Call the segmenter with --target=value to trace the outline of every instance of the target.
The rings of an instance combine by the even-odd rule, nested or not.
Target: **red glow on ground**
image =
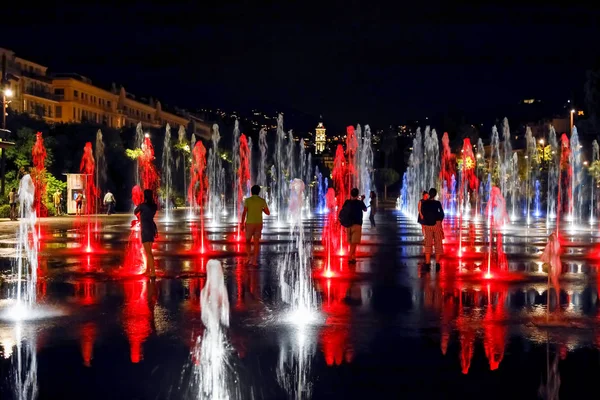
[[[90,322],[83,324],[80,331],[81,341],[81,349],[84,366],[89,367],[91,366],[91,361],[93,357],[93,351],[97,328],[95,322]]]
[[[320,334],[321,347],[324,355],[327,366],[340,365],[344,362],[351,363],[354,356],[354,351],[349,340],[350,321],[351,317],[350,308],[346,301],[351,286],[349,281],[326,280],[321,288],[323,292],[323,311],[328,315],[323,329]]]
[[[124,298],[122,321],[124,329],[130,344],[130,358],[132,363],[139,363],[143,358],[143,354],[142,345],[150,334],[152,330],[151,323],[153,316],[151,309],[154,305],[155,300],[152,292],[149,297],[149,285],[154,286],[155,284],[149,282],[145,278],[123,282]]]

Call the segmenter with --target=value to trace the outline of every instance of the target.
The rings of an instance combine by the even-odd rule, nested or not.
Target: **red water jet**
[[[237,210],[237,215],[241,216],[243,209],[243,204],[242,200],[244,196],[249,194],[250,178],[250,168],[249,164],[250,158],[250,153],[246,136],[243,133],[240,137],[239,156],[240,163],[237,172],[238,177],[237,190],[237,198],[240,204],[236,204]],[[237,241],[241,241],[241,230],[238,223]]]
[[[91,223],[90,216],[95,210],[97,199],[99,194],[94,182],[95,170],[95,163],[92,146],[91,142],[87,142],[84,147],[83,154],[80,165],[80,173],[84,175],[84,203],[87,222],[84,228],[85,234],[80,235],[83,239],[82,246],[85,246],[85,251],[89,253],[93,251],[92,240]]]
[[[94,212],[97,199],[99,194],[94,182],[95,170],[95,163],[92,146],[91,142],[87,142],[85,145],[80,165],[80,173],[85,175],[85,185],[84,190],[85,200],[85,213],[89,215]]]
[[[159,176],[154,163],[155,158],[154,153],[154,149],[149,136],[146,136],[141,148],[142,152],[138,159],[138,162],[140,174],[140,181],[143,189],[151,189],[157,199],[157,190],[159,186]]]
[[[33,205],[36,211],[37,217],[43,217],[47,216],[47,209],[44,203],[44,199],[46,199],[46,175],[45,160],[47,156],[47,152],[44,143],[43,137],[41,132],[37,132],[35,142],[32,149],[33,167],[31,170],[30,174],[33,181],[35,190],[34,197],[34,203]]]
[[[343,205],[348,196],[349,189],[346,185],[347,181],[348,171],[347,163],[344,154],[343,146],[338,145],[335,156],[333,169],[332,173],[333,183],[336,193],[337,210],[330,210],[330,213],[333,212],[337,221],[337,214]],[[345,237],[342,226],[338,221],[340,235],[339,236],[341,240],[339,240],[339,256],[344,254]]]
[[[455,166],[456,162],[449,145],[449,137],[447,132],[444,132],[442,139],[442,154],[440,174],[440,180],[442,184],[442,200],[444,208],[449,208],[450,202],[450,193],[452,193],[452,176],[456,175]]]
[[[206,199],[206,195],[208,192],[208,179],[205,173],[206,169],[206,150],[201,141],[197,141],[192,152],[192,162],[190,168],[190,185],[188,191],[188,196],[190,204],[196,204],[199,210],[200,230],[194,228],[193,224],[191,225],[192,229],[192,233],[194,240],[194,250],[204,254],[206,250],[204,228],[204,206]]]
[[[326,277],[331,277],[331,258],[335,250],[339,248],[340,234],[341,233],[340,224],[337,217],[336,206],[336,196],[333,188],[328,188],[325,198],[326,202],[326,206],[329,211],[327,215],[323,229],[322,242],[326,258],[325,265],[325,273],[330,275]]]

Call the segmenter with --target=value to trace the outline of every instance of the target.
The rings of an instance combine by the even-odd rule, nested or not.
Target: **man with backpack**
[[[349,263],[353,264],[356,263],[356,247],[361,241],[362,230],[363,212],[367,212],[367,208],[363,201],[364,197],[358,198],[359,192],[357,188],[353,188],[350,193],[352,199],[346,200],[338,216],[341,225],[346,228],[347,236],[347,240],[349,244]]]

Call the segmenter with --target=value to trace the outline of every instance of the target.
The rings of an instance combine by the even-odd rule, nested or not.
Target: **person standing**
[[[423,217],[423,224],[425,235],[425,241],[424,245],[425,249],[425,266],[430,268],[431,260],[432,247],[435,247],[436,261],[443,255],[443,246],[442,242],[444,234],[443,233],[443,228],[441,223],[445,217],[441,203],[434,198],[437,196],[437,191],[435,188],[431,188],[428,194],[429,198],[423,201],[421,207],[421,213]]]
[[[241,228],[245,231],[247,254],[247,262],[249,265],[258,266],[258,255],[263,224],[263,213],[266,215],[270,215],[270,211],[264,198],[260,197],[260,186],[254,185],[251,189],[252,196],[248,198],[244,201],[244,209],[241,218]]]
[[[103,201],[107,208],[107,215],[111,215],[114,211],[115,203],[116,205],[116,200],[113,194],[108,190],[104,197]]]
[[[347,240],[349,244],[349,263],[356,264],[356,251],[357,245],[361,243],[362,230],[363,212],[367,212],[367,208],[363,201],[364,197],[358,199],[359,192],[357,188],[353,188],[350,193],[351,195],[351,199],[345,201],[343,208],[348,207],[350,220],[350,226],[346,228],[347,234]]]
[[[370,195],[370,203],[369,207],[370,209],[370,213],[369,217],[371,225],[371,228],[376,228],[375,217],[375,216],[377,212],[377,197],[375,192],[371,190]]]
[[[418,223],[421,224],[422,228],[422,233],[424,237],[425,235],[425,229],[423,223],[424,217],[423,219],[422,208],[422,203],[428,199],[429,195],[427,191],[423,191],[422,195],[422,199],[419,200],[418,205]]]
[[[53,199],[55,210],[55,215],[58,216],[62,215],[62,209],[61,204],[62,200],[62,196],[61,191],[57,189],[55,193],[53,195]]]
[[[152,247],[157,234],[157,227],[154,221],[154,217],[157,211],[157,206],[154,200],[153,190],[145,189],[143,193],[144,201],[134,209],[134,214],[139,217],[142,243],[146,257],[146,269],[145,273],[152,278],[156,277]]]
[[[84,197],[82,192],[78,192],[75,198],[76,206],[76,216],[81,216],[82,214],[82,209]]]
[[[17,219],[16,201],[17,197],[16,189],[14,187],[10,190],[9,194],[10,216],[11,221],[16,221]]]

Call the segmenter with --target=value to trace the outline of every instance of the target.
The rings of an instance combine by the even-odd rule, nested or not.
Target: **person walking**
[[[153,190],[145,189],[143,193],[144,201],[134,209],[134,213],[138,218],[140,222],[140,230],[142,243],[146,257],[146,269],[145,274],[149,275],[152,279],[156,277],[154,262],[154,258],[152,252],[152,247],[157,234],[157,227],[154,221],[154,217],[157,211],[157,206],[154,200]]]
[[[357,188],[353,188],[350,193],[351,195],[351,199],[345,201],[343,208],[348,207],[350,220],[350,226],[346,228],[347,236],[347,240],[349,244],[349,263],[353,264],[356,263],[356,248],[361,241],[362,231],[363,212],[367,212],[367,208],[363,201],[364,196],[359,199],[359,192]]]
[[[422,228],[422,233],[424,237],[425,235],[425,229],[423,223],[422,204],[425,201],[429,198],[429,195],[427,191],[423,191],[422,194],[422,199],[419,200],[418,205],[418,223],[421,224]]]
[[[111,215],[114,211],[115,203],[116,205],[116,200],[114,196],[111,192],[112,191],[108,190],[104,197],[104,201],[103,199],[104,204],[107,208],[107,215]]]
[[[375,217],[375,216],[377,212],[377,197],[375,192],[371,190],[370,195],[370,203],[369,207],[370,209],[370,213],[369,217],[371,225],[371,228],[376,228]]]
[[[8,196],[9,198],[10,214],[10,218],[13,222],[17,220],[17,210],[16,206],[17,194],[16,189],[13,187],[10,191]]]
[[[444,213],[441,203],[434,198],[437,196],[437,191],[435,188],[431,188],[428,193],[429,197],[428,199],[423,201],[421,207],[421,213],[423,217],[423,224],[425,235],[425,241],[424,245],[425,249],[425,266],[430,268],[431,260],[432,247],[435,247],[436,261],[439,261],[439,257],[443,256],[443,246],[442,241],[444,236],[443,231],[442,222],[444,218]],[[439,270],[439,263],[436,263],[436,266]]]
[[[247,262],[249,265],[258,266],[258,255],[263,224],[263,213],[266,215],[270,215],[270,211],[264,198],[259,197],[260,191],[260,186],[254,185],[251,189],[252,196],[248,198],[244,201],[244,209],[241,218],[241,228],[245,231],[247,254]]]
[[[62,214],[62,209],[61,205],[62,199],[62,193],[57,189],[55,193],[53,195],[53,199],[55,210],[55,215],[57,216],[61,216]]]

